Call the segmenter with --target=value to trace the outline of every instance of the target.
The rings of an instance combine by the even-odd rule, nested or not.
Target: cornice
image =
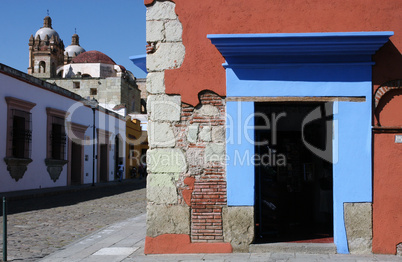
[[[291,33],[269,34],[213,34],[207,36],[225,58],[228,67],[251,65],[287,64],[320,63],[371,63],[371,56],[382,46],[388,41],[393,32],[385,31],[378,32],[345,32],[323,33]]]

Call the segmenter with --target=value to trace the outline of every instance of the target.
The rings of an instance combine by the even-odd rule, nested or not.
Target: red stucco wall
[[[396,134],[392,133],[374,134],[374,150],[375,154],[374,158],[373,205],[373,253],[396,254],[396,245],[402,242],[402,183],[402,144],[394,143]],[[397,134],[402,136],[402,133]]]
[[[373,253],[396,254],[396,245],[402,242],[402,147],[402,143],[395,143],[395,135],[402,135],[402,130],[401,133],[374,133],[374,149],[373,204]],[[383,95],[375,111],[377,116],[376,120],[378,120],[382,127],[402,127],[402,121],[402,90],[392,90]]]
[[[167,70],[165,74],[166,93],[182,95],[182,101],[194,105],[198,103],[198,93],[203,90],[208,89],[213,91],[222,96],[225,96],[225,71],[221,65],[225,60],[207,38],[207,34],[262,33],[291,33],[314,32],[375,31],[394,31],[395,35],[391,39],[392,43],[388,47],[381,55],[376,57],[380,61],[373,71],[374,83],[377,87],[385,82],[395,78],[395,74],[402,76],[401,71],[389,65],[389,57],[399,60],[399,65],[402,65],[401,58],[395,58],[395,52],[402,49],[402,0],[396,0],[379,1],[375,0],[345,0],[339,1],[305,0],[270,1],[264,0],[204,0],[200,1],[174,0],[176,4],[176,12],[183,26],[183,43],[186,49],[185,58],[181,68],[173,70]],[[146,5],[152,4],[154,0],[145,0]]]

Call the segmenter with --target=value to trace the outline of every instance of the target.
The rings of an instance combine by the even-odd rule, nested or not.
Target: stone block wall
[[[161,234],[190,234],[192,242],[224,242],[223,232],[222,209],[227,205],[226,192],[225,157],[225,100],[212,92],[203,92],[200,96],[200,104],[196,107],[181,103],[179,96],[158,95],[148,98],[148,110],[150,114],[149,131],[150,148],[147,153],[148,175],[147,194],[148,206],[147,235],[154,237]],[[178,212],[182,213],[180,217],[172,216]],[[173,214],[171,209],[178,209]]]
[[[183,103],[180,95],[170,95],[165,93],[165,85],[164,76],[166,70],[179,68],[184,60],[185,50],[181,37],[182,33],[182,26],[175,12],[175,4],[170,1],[156,1],[147,7],[147,40],[149,47],[147,57],[147,68],[148,72],[146,86],[148,94],[147,105],[147,110],[149,118],[148,131],[149,148],[147,152],[148,183],[147,188],[147,232],[146,253],[150,250],[158,249],[155,238],[174,235],[178,241],[183,234],[189,236],[191,248],[191,252],[196,252],[200,246],[195,242],[207,243],[214,245],[224,242],[223,230],[222,211],[227,204],[226,191],[225,152],[225,99],[212,92],[204,91],[199,94],[199,104],[195,106]],[[232,251],[231,244],[225,244],[220,250]]]
[[[120,87],[120,94],[119,99],[121,103],[126,105],[127,111],[127,113],[140,113],[141,111],[141,92],[136,84],[133,83],[129,81],[122,79],[119,81],[121,82]]]

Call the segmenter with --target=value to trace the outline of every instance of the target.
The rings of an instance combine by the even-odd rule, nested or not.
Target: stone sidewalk
[[[78,241],[63,248],[39,261],[44,262],[110,262],[157,261],[270,261],[274,262],[293,261],[303,262],[310,261],[348,261],[346,262],[402,261],[402,257],[389,255],[364,255],[326,254],[281,253],[280,252],[270,253],[244,253],[222,254],[182,254],[178,255],[174,254],[168,255],[144,255],[144,248],[146,229],[146,213],[112,225]]]
[[[8,261],[16,261],[33,262],[57,251],[61,248],[75,242],[104,228],[137,216],[146,212],[146,192],[144,179],[125,180],[121,183],[117,182],[100,183],[93,187],[89,185],[80,185],[56,188],[5,193],[0,194],[7,196],[8,202],[8,257]],[[3,254],[2,247],[2,237],[0,237],[0,262]],[[0,226],[0,235],[2,235],[2,226]],[[0,215],[0,222],[2,225],[2,219]]]

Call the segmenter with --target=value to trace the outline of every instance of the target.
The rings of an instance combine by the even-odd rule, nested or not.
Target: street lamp
[[[86,104],[90,106],[93,112],[93,159],[92,176],[92,186],[95,186],[95,162],[96,158],[95,153],[95,111],[98,106],[98,101],[94,98],[93,97],[90,101],[88,96],[87,101],[87,103]]]

